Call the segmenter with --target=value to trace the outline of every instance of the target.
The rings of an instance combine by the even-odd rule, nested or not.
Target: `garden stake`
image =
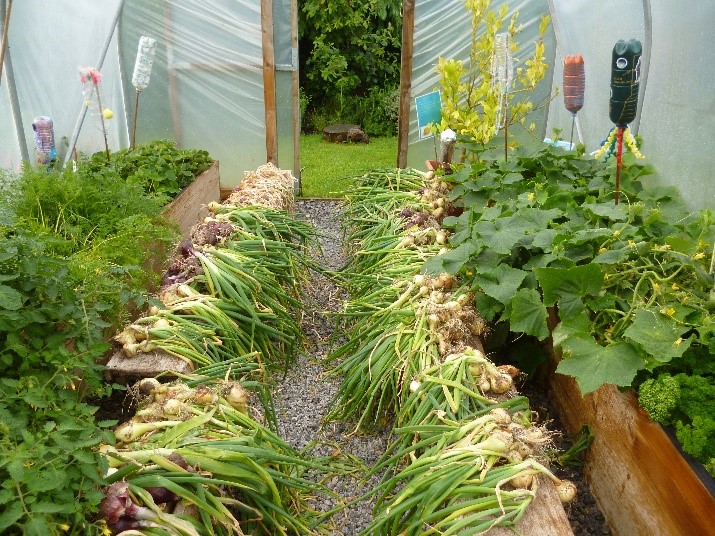
[[[110,161],[110,154],[106,126],[104,122],[105,118],[110,119],[113,115],[110,109],[105,110],[102,106],[99,87],[101,80],[101,74],[99,70],[92,67],[80,67],[80,80],[83,85],[90,83],[90,88],[83,90],[86,98],[84,106],[88,108],[91,104],[91,94],[96,91],[97,103],[99,110],[107,160]]]
[[[582,108],[584,102],[585,84],[584,60],[581,54],[568,55],[564,58],[563,77],[564,104],[567,110],[572,113],[572,122],[570,140],[570,148],[573,148],[573,135],[576,117],[577,112]]]
[[[504,140],[505,162],[508,157],[508,96],[513,80],[513,72],[514,74],[513,62],[509,45],[509,34],[505,32],[503,33],[495,34],[494,53],[492,57],[491,72],[491,83],[493,88],[496,88],[499,102],[497,106],[497,112],[495,124],[496,129],[504,128]]]

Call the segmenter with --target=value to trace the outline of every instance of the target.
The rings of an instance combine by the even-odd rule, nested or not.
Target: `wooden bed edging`
[[[568,432],[575,433],[586,423],[595,436],[586,459],[585,475],[592,492],[610,527],[614,536],[715,536],[715,496],[681,454],[678,448],[660,425],[651,421],[646,412],[639,407],[633,391],[620,392],[614,385],[604,385],[595,392],[582,396],[575,379],[554,372],[561,355],[549,343],[552,359],[552,366],[547,378],[551,398]]]
[[[214,161],[209,168],[202,173],[173,200],[163,211],[164,216],[178,225],[183,237],[186,238],[194,225],[208,215],[206,205],[211,201],[220,202],[220,184],[219,161]]]

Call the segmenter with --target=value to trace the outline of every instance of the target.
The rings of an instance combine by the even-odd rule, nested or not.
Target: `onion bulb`
[[[567,480],[561,480],[556,486],[557,491],[560,499],[562,503],[567,503],[573,501],[575,498],[577,493],[577,489],[576,485],[572,482]]]
[[[213,404],[217,402],[218,396],[211,390],[207,386],[203,385],[199,385],[195,390],[193,398],[196,403],[204,406]]]
[[[438,326],[440,322],[440,318],[438,314],[432,313],[433,314],[429,314],[427,318],[427,322],[430,328],[434,329]]]
[[[493,408],[489,413],[492,417],[495,422],[500,425],[507,425],[512,422],[511,416],[508,411],[503,408]]]
[[[445,305],[446,308],[451,311],[456,312],[461,311],[462,307],[461,306],[457,301],[453,300],[452,301],[448,301]]]
[[[467,293],[463,294],[460,294],[456,299],[463,307],[468,305],[472,302],[472,297]]]
[[[532,485],[533,481],[533,475],[528,472],[523,471],[515,476],[509,480],[509,484],[516,489],[530,489]]]
[[[159,318],[153,323],[152,328],[163,329],[168,328],[172,325],[171,324],[168,319],[164,318]]]
[[[432,215],[436,218],[440,218],[444,215],[445,211],[444,208],[440,207],[440,208],[435,209],[432,211]]]
[[[243,413],[247,413],[248,401],[248,393],[239,383],[231,383],[224,395],[227,402],[235,409]]]
[[[424,285],[425,285],[425,276],[421,274],[418,274],[414,276],[413,281],[416,286],[420,287]]]
[[[504,454],[504,456],[508,461],[510,463],[518,463],[522,461],[523,461],[524,457],[522,455],[518,450],[512,449]]]
[[[222,207],[223,206],[219,203],[214,201],[207,203],[206,207],[211,213],[215,213],[219,211]]]
[[[134,441],[146,433],[162,428],[167,427],[174,426],[180,423],[182,421],[160,421],[145,423],[127,421],[116,428],[114,432],[115,437],[119,442],[128,443]]]
[[[153,394],[156,390],[160,388],[162,384],[158,380],[154,378],[149,377],[141,379],[136,385],[136,388],[140,394],[145,395],[149,395]]]
[[[437,278],[435,285],[436,287],[441,288],[447,290],[451,289],[455,282],[455,278],[450,274],[445,272],[440,274]]]
[[[414,393],[415,392],[420,388],[421,384],[421,383],[416,380],[412,380],[409,387],[410,392]]]
[[[430,300],[431,302],[436,304],[440,304],[444,303],[445,299],[445,295],[442,291],[435,290],[430,293]]]
[[[497,394],[502,394],[508,392],[512,388],[513,384],[512,378],[508,374],[502,373],[497,374],[499,375],[495,375],[490,378],[491,391]]]
[[[167,415],[172,415],[172,416],[180,414],[183,408],[184,404],[179,399],[171,398],[166,400],[162,406],[162,412]]]

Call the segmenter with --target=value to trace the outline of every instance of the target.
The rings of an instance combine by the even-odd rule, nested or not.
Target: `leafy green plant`
[[[42,378],[31,374],[18,379],[0,378],[0,493],[0,532],[9,535],[46,536],[63,534],[98,535],[102,533],[101,527],[90,522],[103,496],[99,489],[104,482],[102,475],[108,464],[94,449],[102,442],[112,441],[112,434],[105,428],[110,422],[96,423],[94,417],[95,408],[78,401],[76,392],[58,383],[58,377]]]
[[[454,231],[452,251],[429,262],[425,270],[471,273],[482,315],[496,322],[508,322],[511,331],[545,339],[549,334],[547,308],[557,306],[561,321],[554,331],[554,343],[563,349],[565,358],[559,363],[558,371],[575,377],[584,393],[592,391],[606,382],[629,387],[640,369],[653,370],[697,347],[709,347],[713,338],[710,292],[713,282],[705,262],[715,221],[710,210],[695,216],[686,211],[675,189],[656,186],[646,179],[651,170],[629,159],[623,183],[628,203],[613,205],[612,171],[602,164],[546,148],[531,156],[520,156],[512,162],[483,161],[455,174],[454,198],[460,198],[465,208],[463,215],[444,220]]]
[[[147,196],[140,186],[123,181],[116,173],[97,174],[35,170],[27,167],[19,177],[2,175],[0,192],[3,210],[0,222],[0,441],[0,530],[5,535],[100,534],[103,528],[90,522],[101,498],[99,491],[103,464],[93,451],[99,443],[110,438],[103,430],[107,423],[95,423],[95,408],[83,402],[90,396],[96,398],[108,393],[98,361],[110,347],[107,341],[111,328],[127,318],[130,308],[143,304],[147,286],[160,277],[144,270],[151,257],[175,242],[175,232],[160,219],[161,203]]]
[[[511,162],[484,160],[457,171],[452,195],[464,205],[462,216],[446,218],[443,225],[454,230],[450,242],[454,249],[427,262],[425,272],[449,271],[471,277],[479,312],[490,322],[507,325],[512,333],[529,335],[543,341],[551,332],[554,344],[564,352],[556,371],[574,377],[585,394],[607,383],[625,387],[642,384],[643,404],[658,422],[675,424],[684,449],[708,464],[715,441],[710,420],[692,409],[706,405],[687,402],[702,399],[703,385],[712,385],[715,374],[713,277],[709,265],[715,228],[715,214],[708,209],[696,214],[687,210],[675,188],[658,186],[650,180],[651,169],[627,155],[623,178],[625,203],[614,205],[613,166],[547,147],[534,154],[521,154]],[[667,382],[646,380],[655,370],[676,374],[679,389],[668,388]],[[558,314],[556,326],[549,326],[550,308]]]
[[[703,461],[711,475],[715,476],[715,403],[715,380],[711,377],[681,373],[674,375],[665,373],[643,381],[638,390],[640,404],[656,422],[675,427],[677,437],[684,451]]]
[[[207,151],[190,149],[178,149],[173,141],[165,140],[157,140],[146,144],[112,153],[111,160],[107,162],[106,153],[96,153],[88,161],[81,163],[79,171],[80,175],[88,175],[94,177],[115,173],[130,184],[138,184],[146,193],[158,196],[164,202],[174,197],[194,180],[199,174],[207,169],[213,161]]]

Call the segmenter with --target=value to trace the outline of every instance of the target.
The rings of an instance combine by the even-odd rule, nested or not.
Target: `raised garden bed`
[[[615,536],[629,536],[639,534],[671,536],[715,535],[715,498],[712,480],[702,467],[697,472],[688,461],[661,425],[652,421],[640,407],[632,390],[620,391],[613,385],[606,385],[582,397],[575,379],[554,372],[561,353],[553,348],[549,340],[548,348],[552,355],[551,369],[546,380],[550,388],[550,397],[568,433],[576,433],[586,423],[595,436],[586,460],[585,474],[591,490]]]

